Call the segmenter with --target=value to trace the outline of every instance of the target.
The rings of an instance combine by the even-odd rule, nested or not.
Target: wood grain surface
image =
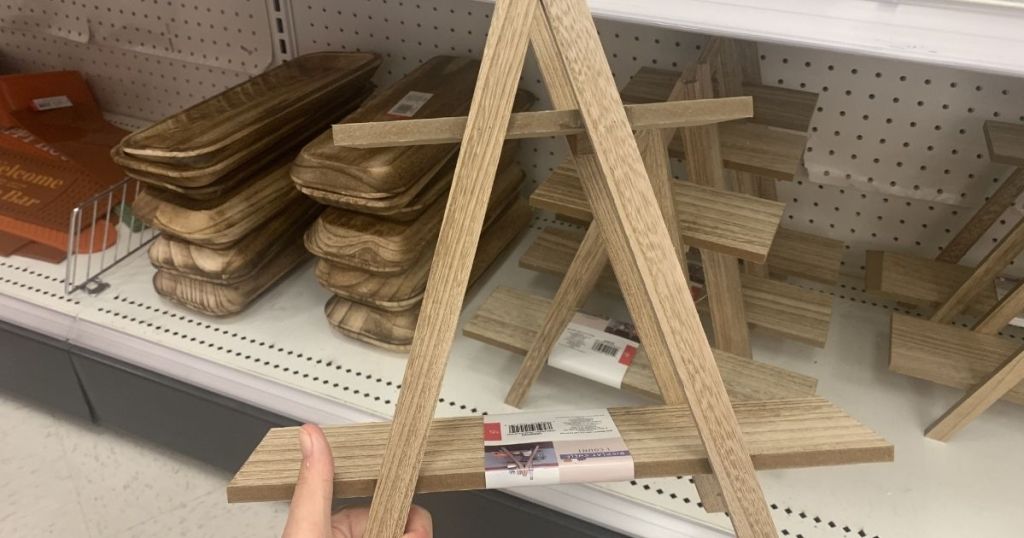
[[[1019,350],[997,368],[979,384],[973,388],[960,400],[926,430],[926,437],[941,441],[947,441],[954,435],[999,400],[1009,391],[1024,381],[1024,350]]]
[[[755,471],[701,324],[677,257],[662,255],[673,249],[664,218],[642,209],[658,206],[650,183],[643,180],[646,171],[615,88],[614,80],[585,0],[542,1],[589,134],[594,156],[593,162],[577,160],[581,178],[609,248],[609,257],[623,285],[625,298],[640,333],[660,367],[670,365],[682,387],[708,456],[711,468],[722,487],[738,537],[773,536],[776,530]],[[659,380],[668,379],[659,373]]]
[[[296,183],[302,187],[360,198],[388,198],[407,192],[416,186],[418,180],[431,173],[457,151],[458,144],[407,146],[398,146],[368,150],[335,146],[329,129],[304,148],[296,160],[292,175]],[[346,118],[345,123],[391,122],[408,118],[388,114],[409,92],[414,91],[433,95],[415,115],[414,119],[435,118],[467,114],[480,64],[475,59],[447,56],[439,56],[427,61],[393,85],[384,89],[357,111]],[[516,97],[514,111],[526,110],[536,101],[533,95],[521,90]]]
[[[1017,168],[1002,183],[996,191],[992,194],[958,233],[944,248],[936,259],[940,261],[952,263],[959,263],[962,259],[992,226],[1016,201],[1019,196],[1024,190],[1024,168]]]
[[[220,284],[174,275],[158,269],[153,278],[154,287],[159,295],[192,310],[214,317],[223,317],[237,314],[243,311],[260,295],[276,283],[286,277],[288,273],[310,258],[308,253],[300,242],[296,241],[285,248],[264,265],[249,278],[230,284]]]
[[[469,113],[469,119],[442,226],[417,328],[404,375],[393,424],[386,428],[388,440],[381,459],[366,531],[368,537],[397,538],[402,535],[426,451],[430,426],[462,307],[486,211],[504,142],[504,132],[513,110],[519,76],[522,72],[528,45],[527,29],[537,5],[534,1],[512,2],[501,0],[495,5]]]
[[[237,243],[266,221],[280,213],[283,209],[303,198],[292,185],[288,175],[290,156],[285,156],[252,177],[250,181],[215,199],[206,201],[197,201],[147,187],[137,197],[133,207],[136,216],[149,225],[161,231],[193,243],[212,248],[226,248]]]
[[[334,145],[352,148],[373,148],[427,144],[448,144],[460,142],[464,135],[467,117],[435,118],[397,122],[345,123],[333,126]],[[726,99],[713,99],[687,102],[681,101],[658,102],[626,106],[625,110],[633,130],[676,128],[709,124],[753,117],[753,106],[751,97],[735,97]],[[506,135],[506,139],[521,139],[582,134],[586,130],[579,110],[553,110],[516,113],[511,118]]]
[[[772,127],[806,133],[809,129],[818,98],[818,93],[761,85],[759,76],[756,82],[744,80],[742,95],[754,97],[754,111],[753,122]],[[624,102],[635,104],[667,101],[675,84],[679,79],[682,72],[643,66],[633,75],[621,92]]]
[[[936,308],[950,298],[956,290],[965,283],[974,271],[970,267],[897,253],[880,251],[867,251],[865,285],[866,289],[869,293],[878,294],[902,302],[928,308]],[[997,302],[994,278],[968,305],[965,313],[974,316],[981,316],[995,306]]]
[[[142,180],[158,179],[164,183],[175,185],[188,194],[192,188],[204,193],[217,188],[217,183],[228,182],[237,170],[260,158],[270,159],[305,143],[332,123],[344,117],[358,107],[372,91],[372,86],[362,86],[344,97],[327,102],[306,114],[290,119],[275,129],[273,135],[262,136],[243,146],[236,151],[224,155],[221,159],[203,166],[186,166],[149,160],[125,153],[122,146],[116,146],[111,153],[112,159],[130,175]]]
[[[389,198],[365,198],[349,196],[310,188],[299,185],[298,189],[308,196],[325,205],[399,221],[411,221],[421,216],[431,204],[443,195],[447,196],[454,174],[457,158],[453,155],[433,172],[407,191]],[[518,141],[507,141],[504,147],[499,165],[499,170],[505,169],[518,157],[519,145]]]
[[[827,341],[832,311],[832,298],[827,294],[789,284],[744,274],[741,278],[747,320],[752,326],[780,337],[801,342],[817,347],[824,347]],[[549,227],[541,232],[520,259],[520,267],[560,276],[565,274],[582,240],[583,233],[577,230]],[[619,294],[619,286],[613,272],[606,270],[598,281],[598,289]],[[700,303],[699,308],[706,308],[706,304]]]
[[[988,120],[983,127],[989,151],[989,157],[992,162],[1019,167],[1024,167],[1024,125]]]
[[[329,323],[336,329],[347,336],[391,351],[409,352],[422,302],[422,291],[406,308],[381,308],[360,298],[335,296],[324,306]],[[471,272],[469,285],[471,286],[486,273],[487,269],[499,258],[502,253],[529,224],[531,216],[528,206],[521,198],[511,202],[482,234]],[[428,274],[424,274],[422,278],[424,288]]]
[[[677,181],[673,183],[681,241],[686,245],[730,254],[748,260],[763,262],[767,260],[784,208],[783,204],[736,193],[699,186],[689,182]],[[585,222],[592,220],[592,212],[575,166],[570,161],[556,168],[548,178],[538,186],[529,199],[532,206]]]
[[[157,237],[148,249],[149,258],[153,266],[167,274],[223,284],[232,284],[251,277],[254,273],[286,247],[297,242],[301,243],[306,229],[318,216],[323,208],[309,200],[299,199],[276,216],[267,220],[235,245],[226,249],[211,249],[164,234]]]
[[[523,291],[499,286],[463,326],[463,333],[467,336],[515,353],[524,354],[530,349],[544,323],[545,315],[552,305],[552,300]],[[784,399],[814,395],[817,383],[814,378],[734,355],[715,349],[715,358],[730,397],[735,401]],[[660,401],[661,397],[646,351],[641,347],[623,378],[622,389]]]
[[[420,256],[425,246],[433,244],[442,226],[448,197],[440,197],[418,218],[409,222],[398,222],[374,216],[333,208],[327,209],[307,232],[305,240],[308,249],[318,257],[329,260],[334,264],[383,275],[393,275],[407,272]],[[524,173],[517,165],[508,166],[498,174],[488,203],[484,204],[494,216],[518,191],[524,178]]]
[[[1024,311],[1024,283],[1019,283],[1014,289],[1005,296],[976,323],[972,330],[980,333],[994,335],[1003,329]]]
[[[893,461],[894,450],[891,444],[826,400],[820,397],[762,402],[735,402],[733,408],[756,467],[763,470],[884,462]],[[610,409],[610,413],[632,455],[637,479],[698,474],[710,471],[707,456],[693,421],[691,410],[685,406]],[[425,457],[416,482],[416,491],[420,493],[478,489],[484,489],[483,416],[435,419],[430,425]],[[279,428],[270,431],[227,486],[228,501],[233,503],[287,500],[291,498],[301,463],[298,428]],[[334,456],[335,469],[334,496],[339,497],[364,497],[372,493],[378,479],[391,423],[371,423],[324,428]]]
[[[894,313],[892,317],[891,344],[889,369],[897,373],[960,389],[968,390],[979,385],[1009,359],[1017,354],[1021,347],[1021,343],[999,336],[981,334],[961,327]],[[1024,383],[1019,383],[1002,398],[1018,404],[1024,404]]]
[[[985,292],[1000,272],[1004,270],[1024,249],[1024,219],[1021,219],[997,244],[985,257],[970,275],[936,311],[931,317],[932,321],[941,322],[949,322],[958,314],[962,313],[981,294]]]
[[[780,226],[776,233],[774,242],[768,255],[767,266],[772,274],[796,277],[832,285],[838,284],[845,244],[840,241]]]
[[[152,160],[160,159],[206,163],[209,159],[218,160],[223,153],[233,153],[262,136],[276,136],[274,129],[297,116],[305,116],[324,104],[341,99],[349,92],[366,84],[382,61],[377,54],[360,52],[322,52],[300,56],[125,138],[122,145],[127,153]]]
[[[320,284],[336,295],[346,300],[362,303],[382,310],[396,311],[407,310],[419,304],[422,300],[429,272],[434,256],[434,242],[423,247],[421,256],[407,272],[395,275],[380,275],[333,264],[321,258],[316,265],[316,276]],[[524,199],[517,198],[490,222],[485,222],[485,229],[481,238],[478,257],[491,245],[507,245],[529,224],[532,214]]]

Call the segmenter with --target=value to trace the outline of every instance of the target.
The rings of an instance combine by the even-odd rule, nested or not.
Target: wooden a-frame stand
[[[661,254],[675,251],[671,235],[661,214],[648,211],[659,205],[610,72],[585,0],[497,0],[449,200],[395,416],[370,511],[367,537],[396,538],[401,535],[415,488],[433,414],[461,308],[486,203],[510,121],[512,101],[531,38],[555,109],[579,109],[589,137],[577,137],[571,145],[587,196],[595,212],[594,239],[583,250],[599,257],[607,253],[623,286],[627,303],[649,353],[667,404],[690,402],[693,416],[738,535],[744,537],[777,535],[735,416],[699,320],[678,257]]]

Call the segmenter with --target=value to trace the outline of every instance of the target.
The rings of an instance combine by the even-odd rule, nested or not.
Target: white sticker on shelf
[[[548,362],[549,366],[620,389],[625,375],[640,347],[634,328],[631,324],[583,314],[577,313],[552,350]]]
[[[606,409],[581,411],[553,411],[484,416],[485,485],[487,489],[556,484],[625,481],[634,479],[634,463],[630,452],[610,415]]]
[[[73,107],[73,104],[67,96],[63,95],[55,96],[41,98],[32,99],[32,109],[36,111],[45,111]]]
[[[403,118],[413,118],[425,104],[432,98],[434,94],[414,91],[410,91],[397,103],[388,111],[388,115]]]

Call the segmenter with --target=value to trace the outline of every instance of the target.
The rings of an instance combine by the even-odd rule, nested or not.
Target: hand
[[[330,446],[321,428],[307,423],[299,431],[303,460],[299,477],[292,500],[286,525],[282,538],[363,538],[369,514],[368,507],[345,508],[332,516],[331,511],[333,495],[334,466]],[[419,506],[412,506],[403,538],[433,538],[432,521],[429,512]]]

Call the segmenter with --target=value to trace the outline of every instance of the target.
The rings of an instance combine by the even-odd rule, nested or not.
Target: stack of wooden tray
[[[318,258],[316,273],[318,281],[334,295],[325,306],[328,322],[342,334],[385,349],[407,352],[412,340],[456,164],[458,144],[360,149],[335,146],[329,130],[308,144],[296,159],[290,174],[301,192],[329,207],[305,233],[305,247]],[[440,56],[430,60],[370,100],[344,122],[363,123],[456,116],[468,113],[479,65],[477,60]],[[519,195],[524,173],[513,161],[518,145],[514,141],[505,145],[472,275],[477,279],[528,224],[532,213]],[[516,100],[517,111],[529,108],[535,98],[521,91]]]
[[[328,126],[356,110],[372,91],[370,79],[380,63],[378,55],[366,53],[320,53],[300,57],[125,138],[113,151],[113,157],[130,176],[146,184],[135,203],[135,215],[163,233],[149,249],[150,260],[157,269],[153,282],[158,294],[206,315],[225,316],[241,313],[253,300],[309,257],[302,243],[302,235],[323,208],[294,189],[288,172],[300,148]]]

